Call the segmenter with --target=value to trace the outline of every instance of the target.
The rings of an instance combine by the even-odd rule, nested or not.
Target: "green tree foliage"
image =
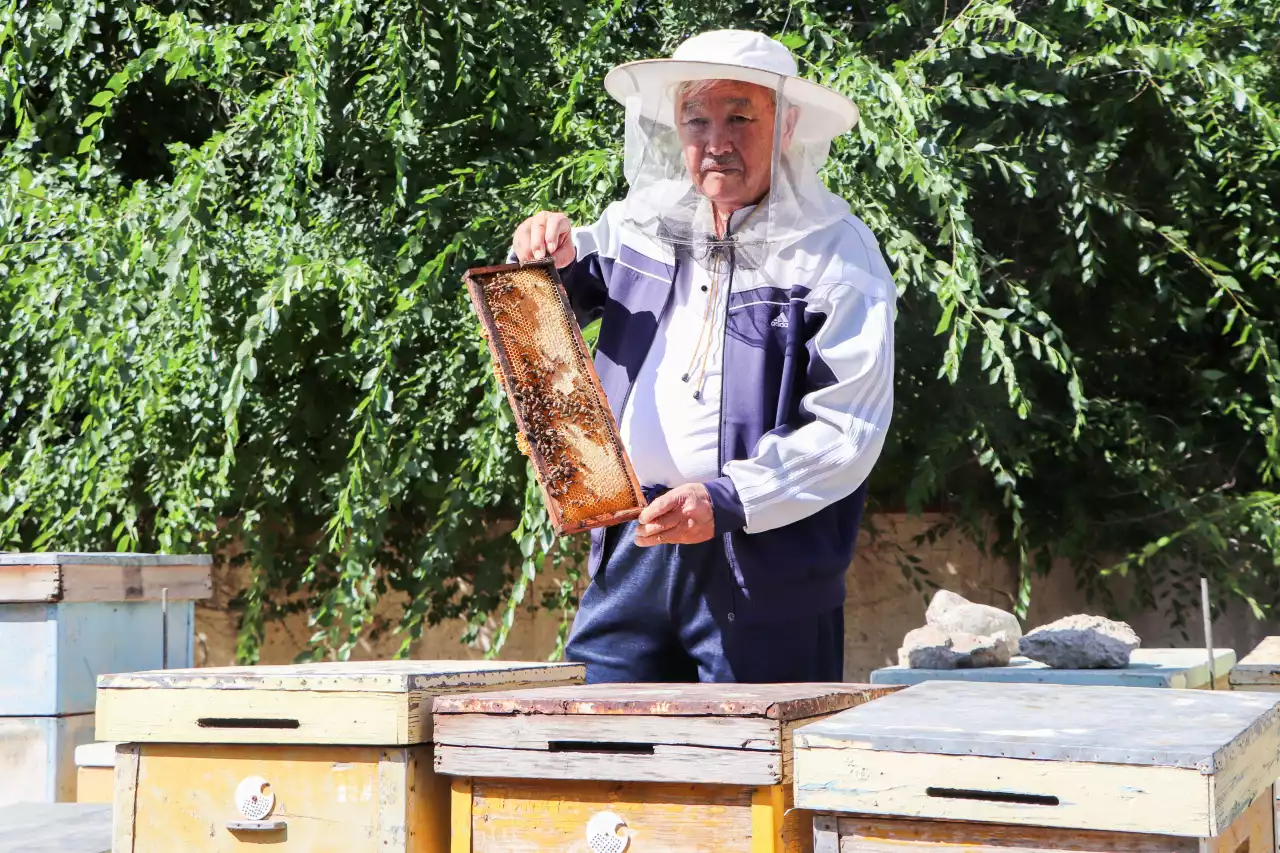
[[[846,91],[863,107],[860,128],[836,145],[827,178],[879,235],[898,277],[898,414],[873,490],[881,507],[948,508],[966,531],[1022,567],[1024,605],[1032,573],[1067,557],[1090,588],[1110,569],[1134,572],[1142,604],[1167,587],[1176,613],[1190,594],[1181,577],[1206,571],[1264,616],[1279,600],[1276,474],[1280,473],[1277,222],[1280,7],[1272,0],[1208,3],[1149,0],[906,0],[892,4],[652,2],[405,2],[3,0],[0,18],[0,541],[7,548],[192,550],[237,537],[253,570],[243,597],[242,657],[253,661],[264,621],[284,607],[310,611],[315,653],[346,654],[362,632],[402,628],[406,647],[426,624],[461,614],[473,623],[504,606],[507,626],[545,557],[571,557],[579,543],[554,543],[459,284],[463,268],[503,257],[512,227],[531,210],[553,206],[584,222],[620,193],[620,110],[601,92],[602,75],[614,62],[667,53],[682,37],[715,26],[749,26],[782,35],[809,75]],[[398,626],[373,623],[373,603],[397,591],[410,601]],[[566,559],[556,605],[572,606],[572,567]]]

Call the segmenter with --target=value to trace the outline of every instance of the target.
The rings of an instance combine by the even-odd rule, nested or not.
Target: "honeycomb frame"
[[[471,268],[463,278],[491,355],[494,369],[516,420],[518,447],[531,460],[554,529],[559,536],[614,525],[637,518],[646,503],[591,357],[552,260]]]

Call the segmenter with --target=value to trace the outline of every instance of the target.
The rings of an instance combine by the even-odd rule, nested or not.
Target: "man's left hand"
[[[706,486],[700,483],[681,485],[661,495],[646,507],[639,516],[635,540],[636,545],[646,547],[661,544],[693,544],[705,542],[714,536],[714,517],[711,499]]]

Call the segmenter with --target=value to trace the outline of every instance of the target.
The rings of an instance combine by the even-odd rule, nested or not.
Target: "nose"
[[[713,125],[708,134],[705,148],[708,153],[714,156],[719,156],[733,152],[731,136],[723,126]]]

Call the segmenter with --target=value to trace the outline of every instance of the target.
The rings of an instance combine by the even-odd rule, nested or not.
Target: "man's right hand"
[[[522,262],[541,260],[549,255],[553,257],[557,268],[565,268],[575,259],[575,251],[571,236],[572,225],[565,213],[541,211],[524,221],[515,232],[513,245],[517,258]]]

